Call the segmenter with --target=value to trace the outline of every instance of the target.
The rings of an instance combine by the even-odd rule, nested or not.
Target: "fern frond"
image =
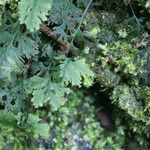
[[[48,20],[47,19],[46,14],[47,16],[48,12],[51,8],[53,0],[21,0],[19,4],[19,10],[20,16],[19,21],[20,19],[21,24],[25,24],[30,31],[32,32],[39,29],[40,28],[40,24],[44,21]]]
[[[38,47],[37,43],[31,39],[32,38],[27,37],[26,33],[24,33],[20,32],[20,28],[19,26],[15,24],[14,26],[5,28],[0,32],[0,63],[2,64],[3,61],[11,62],[7,60],[9,59],[9,60],[11,59],[16,62],[14,63],[20,64],[22,60],[23,63],[23,57],[26,57],[28,59],[32,57],[30,56],[34,56],[39,52],[37,51]]]
[[[74,86],[75,85],[79,86],[80,88],[83,80],[81,80],[89,77],[93,77],[94,75],[94,74],[90,69],[88,65],[86,63],[84,58],[82,59],[77,59],[73,61],[69,59],[65,59],[60,65],[60,77],[61,77],[63,82],[67,85],[70,83]]]
[[[28,94],[32,94],[33,96],[31,100],[33,104],[36,108],[39,107],[43,106],[45,103],[49,102],[54,109],[58,109],[61,105],[63,105],[65,101],[64,98],[64,94],[68,94],[70,93],[70,89],[65,87],[60,83],[58,83],[50,82],[49,78],[44,78],[36,76],[33,77],[25,82],[25,84],[26,90]]]

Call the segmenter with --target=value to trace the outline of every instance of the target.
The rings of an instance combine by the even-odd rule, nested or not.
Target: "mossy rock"
[[[89,63],[93,62],[95,64],[93,68],[96,75],[96,79],[103,88],[109,90],[110,100],[110,104],[115,102],[115,106],[119,108],[117,109],[123,110],[122,119],[125,115],[129,120],[129,117],[131,121],[126,120],[127,126],[134,132],[140,133],[141,135],[143,134],[149,137],[150,121],[149,119],[150,115],[150,100],[149,92],[150,94],[149,84],[150,80],[149,73],[149,68],[148,70],[150,64],[149,59],[149,41],[145,46],[138,48],[135,46],[137,42],[139,42],[141,37],[138,35],[142,35],[142,29],[137,27],[137,25],[131,18],[129,13],[125,12],[125,18],[122,18],[109,10],[109,11],[104,10],[98,12],[93,10],[93,16],[96,17],[96,27],[90,25],[90,30],[88,30],[88,17],[87,20],[87,24],[84,32],[89,34],[96,33],[95,36],[88,37],[89,41],[85,42],[85,47],[89,49],[89,56],[91,57],[86,56]],[[91,42],[94,41],[94,44]]]

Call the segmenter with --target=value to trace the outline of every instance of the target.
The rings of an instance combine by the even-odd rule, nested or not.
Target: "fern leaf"
[[[16,64],[20,64],[23,59],[24,56],[29,59],[32,56],[34,56],[39,52],[37,51],[38,47],[37,43],[28,37],[27,38],[26,33],[21,33],[19,27],[17,26],[14,28],[9,28],[0,32],[1,36],[0,37],[0,45],[3,45],[1,46],[0,47],[0,61],[1,63],[5,61],[9,62],[8,61],[8,57],[10,61],[11,60],[15,61]],[[13,66],[13,64],[10,64],[10,66]]]
[[[73,0],[55,0],[53,4],[53,6],[49,13],[49,24],[56,24],[58,25],[54,27],[52,32],[50,33],[53,35],[60,35],[60,37],[59,38],[64,40],[67,41],[67,38],[71,36],[73,36],[76,31],[76,29],[81,19],[81,17],[82,11],[78,8],[75,5],[72,1]]]
[[[73,61],[69,59],[65,60],[61,65],[60,63],[60,76],[65,84],[68,85],[70,82],[73,86],[76,85],[80,87],[82,82],[82,79],[89,77],[93,77],[94,76],[93,72],[92,72],[87,64],[86,65],[85,59],[78,59],[74,61]]]
[[[27,27],[32,33],[34,30],[38,30],[40,27],[40,23],[41,25],[42,21],[46,21],[47,19],[46,15],[47,15],[49,10],[51,9],[52,3],[54,1],[50,0],[21,0],[19,4],[19,9],[20,17],[19,21],[20,19],[21,24],[25,23]]]
[[[1,87],[0,90],[0,104],[4,106],[4,111],[7,112],[9,111],[18,112],[25,109],[26,105],[24,99],[25,101],[26,94],[23,92],[25,92],[23,87],[21,83],[22,82],[17,81],[16,82],[14,78],[14,84],[10,84],[9,86],[11,89],[11,90],[6,87]]]
[[[32,114],[29,114],[28,117],[27,123],[31,128],[31,129],[33,132],[38,134],[42,136],[43,137],[47,138],[49,135],[49,125],[47,123],[43,123],[39,122],[42,120],[37,116]]]
[[[40,107],[44,105],[45,103],[49,102],[54,109],[58,109],[61,105],[63,105],[65,101],[64,99],[64,95],[65,93],[68,94],[70,93],[70,89],[68,88],[62,87],[64,86],[60,84],[62,83],[54,83],[49,81],[49,78],[42,78],[37,76],[33,76],[29,81],[26,81],[26,89],[27,93],[32,94],[33,96],[31,100],[35,108]]]

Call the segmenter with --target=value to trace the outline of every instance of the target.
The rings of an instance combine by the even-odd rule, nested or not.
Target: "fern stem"
[[[73,33],[73,37],[70,43],[73,44],[74,38],[75,40],[76,35],[80,29],[81,26],[84,18],[92,2],[92,0],[90,0],[89,4],[87,6],[82,15],[81,20],[74,34]]]
[[[135,13],[132,6],[131,5],[130,3],[129,5],[131,10],[134,18],[135,18],[136,22],[138,26],[142,26],[139,21],[136,15],[135,14]]]

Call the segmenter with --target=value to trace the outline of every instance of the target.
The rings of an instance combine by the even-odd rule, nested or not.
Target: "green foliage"
[[[28,117],[19,113],[17,116],[12,113],[9,113],[6,118],[3,115],[1,110],[0,113],[0,117],[1,125],[0,123],[1,137],[0,148],[3,149],[7,146],[7,143],[11,143],[11,147],[10,148],[14,147],[14,150],[19,148],[20,149],[28,149],[28,146],[26,145],[23,146],[21,143],[23,143],[27,144],[27,139],[32,137],[33,138],[37,139],[39,136],[40,134],[43,138],[45,137],[46,139],[49,135],[49,125],[46,123],[41,122],[41,120],[37,115],[29,114]],[[31,140],[29,145],[32,146]]]
[[[85,59],[78,59],[74,61],[68,60],[70,59],[65,59],[65,61],[61,64],[60,65],[60,77],[61,77],[63,82],[67,85],[70,83],[73,85],[77,85],[77,86],[81,87],[82,79],[82,78],[84,79],[89,77],[93,77],[94,75],[93,73],[89,68],[85,61]]]
[[[92,105],[93,99],[90,95],[84,96],[80,91],[75,91],[68,97],[68,101],[58,110],[42,110],[44,111],[37,110],[35,114],[29,114],[28,117],[18,115],[17,118],[21,124],[25,119],[25,125],[24,129],[27,132],[23,132],[21,125],[18,126],[13,114],[9,115],[9,122],[7,119],[6,122],[7,126],[5,126],[5,130],[8,132],[1,132],[1,144],[4,140],[5,135],[6,136],[5,143],[12,143],[15,149],[21,149],[21,145],[24,145],[24,148],[29,149],[35,149],[40,147],[41,142],[37,138],[37,134],[45,136],[49,133],[49,138],[41,140],[47,145],[51,142],[49,149],[55,149],[53,150],[62,149],[67,150],[79,148],[85,149],[86,148],[92,149],[93,148],[97,150],[100,149],[104,150],[109,149],[117,149],[121,150],[125,142],[125,138],[124,127],[116,123],[117,127],[115,134],[113,132],[109,132],[103,129],[100,125],[95,119],[94,112],[94,108]],[[38,142],[37,147],[32,145],[34,140]],[[45,117],[45,120],[47,120],[48,124],[43,122]],[[11,139],[8,135],[12,135],[13,131],[14,133]],[[39,116],[44,119],[40,122]],[[30,138],[26,135],[30,133]],[[50,128],[50,132],[46,131]],[[26,138],[26,141],[22,140]],[[2,123],[5,121],[3,119]],[[5,146],[5,144],[2,145]]]
[[[46,21],[47,19],[46,15],[47,15],[49,10],[51,9],[52,3],[54,1],[50,0],[41,0],[43,1],[39,0],[21,0],[19,4],[19,11],[20,17],[19,19],[21,24],[25,23],[27,27],[32,33],[34,30],[38,30],[40,27],[40,23],[41,25],[42,21]]]
[[[118,102],[119,107],[122,109],[126,110],[128,114],[132,116],[135,120],[139,121],[148,122],[146,123],[150,122],[149,119],[149,117],[144,116],[143,111],[142,103],[137,101],[135,96],[133,90],[128,87],[129,86],[124,85],[120,85],[120,86],[115,87],[113,92],[112,99],[114,99],[114,101]]]
[[[36,136],[36,138],[40,136],[46,138],[49,133],[49,127],[47,123],[40,119],[39,114],[34,114],[34,112],[45,107],[46,109],[57,110],[67,101],[67,96],[71,93],[73,86],[79,86],[79,87],[92,85],[92,81],[94,77],[94,74],[82,56],[73,56],[64,55],[64,52],[56,51],[60,49],[61,45],[56,45],[56,41],[51,39],[49,42],[49,37],[45,37],[44,33],[40,33],[40,26],[48,22],[52,21],[54,29],[52,33],[55,32],[55,28],[59,28],[65,32],[66,28],[73,30],[74,34],[79,25],[81,21],[82,10],[79,9],[80,5],[84,6],[89,3],[81,1],[77,3],[68,0],[64,1],[60,1],[44,0],[45,1],[37,0],[28,1],[23,0],[17,1],[1,1],[0,8],[1,21],[0,24],[0,92],[0,104],[1,110],[5,116],[11,114],[16,127],[23,129],[22,133],[32,134]],[[71,21],[66,17],[66,13],[70,17]],[[64,28],[60,25],[64,23]],[[64,38],[68,38],[65,34]],[[61,8],[61,11],[58,9]],[[50,29],[51,25],[49,25]]]
[[[12,76],[14,73],[19,75],[20,74],[23,72],[23,65],[24,61],[23,57],[29,59],[34,56],[38,53],[37,48],[38,50],[38,46],[37,44],[34,40],[27,36],[27,32],[23,33],[22,31],[21,33],[21,28],[17,21],[16,23],[15,23],[10,26],[11,25],[2,24],[0,28],[0,35],[1,33],[0,40],[0,45],[1,43],[0,50],[0,61],[1,79],[6,79],[11,80]]]
[[[66,0],[62,1],[60,0],[56,0],[55,2],[54,0],[53,6],[49,13],[49,24],[57,24],[57,26],[54,26],[53,31],[51,34],[52,35],[60,35],[59,38],[60,39],[64,39],[66,41],[68,40],[69,36],[73,35],[75,32],[77,27],[77,23],[78,25],[80,21],[80,16],[82,11],[73,4],[71,0]],[[59,6],[58,4],[59,2]]]
[[[86,13],[92,1],[93,0],[77,0],[76,4],[75,2],[74,4],[72,0],[56,0],[53,2],[53,6],[52,8],[49,12],[49,20],[48,24],[51,25],[56,24],[58,25],[53,27],[53,31],[49,34],[51,35],[58,36],[59,34],[59,39],[63,39],[65,41],[69,41],[71,47],[75,47],[73,41],[74,43],[74,40],[77,35],[77,33],[80,33],[81,35],[82,31],[80,29],[82,23]],[[83,7],[81,6],[85,7],[84,13],[80,8],[80,6]],[[59,2],[59,6],[58,4]],[[79,7],[76,7],[77,6]]]
[[[132,20],[129,16],[124,15],[124,18],[118,15],[119,14],[112,13],[107,10],[97,12],[94,8],[93,11],[88,14],[85,20],[85,32],[84,30],[85,35],[89,40],[89,42],[86,42],[85,48],[88,49],[91,56],[86,58],[90,58],[89,62],[95,62],[94,71],[95,69],[96,76],[99,82],[104,89],[109,91],[110,99],[113,104],[123,112],[120,116],[126,120],[127,125],[133,132],[137,132],[142,135],[145,134],[148,138],[149,136],[150,123],[149,116],[150,118],[149,105],[149,95],[150,91],[149,86],[149,58],[148,60],[149,52],[149,40],[146,40],[146,44],[143,44],[140,48],[135,46],[141,39],[140,35],[144,34],[143,33],[143,29],[139,26],[137,24],[136,20]],[[96,17],[90,21],[91,16]],[[88,20],[90,20],[88,25]],[[94,44],[91,42],[95,42]]]
[[[0,3],[0,126],[1,136],[0,149],[3,149],[12,144],[13,149],[41,149],[42,139],[45,143],[47,148],[49,143],[51,149],[62,149],[67,150],[80,148],[85,149],[88,144],[91,149],[100,150],[104,150],[108,149],[121,150],[125,146],[130,134],[134,133],[133,138],[137,136],[142,137],[136,139],[134,145],[141,150],[141,147],[147,150],[147,141],[150,131],[150,110],[149,65],[150,61],[149,56],[149,46],[150,48],[149,36],[143,38],[148,29],[146,19],[147,16],[142,20],[142,15],[149,9],[149,1],[139,1],[126,5],[121,1],[102,1],[82,0],[72,1],[74,0],[17,0],[13,1],[5,0],[1,0]],[[88,87],[92,85],[93,81],[98,82],[101,88],[91,92],[95,96],[97,92],[103,88],[107,89],[107,95],[110,101],[107,102],[111,109],[116,111],[117,116],[113,114],[111,115],[116,126],[116,130],[112,132],[105,131],[95,119],[94,110],[91,95],[88,95],[89,90],[78,92],[84,87]],[[137,6],[137,14],[140,8],[138,5],[144,6],[142,11],[138,14],[141,18],[138,18],[134,12]],[[126,130],[122,125],[125,121]],[[131,9],[132,14],[127,10]],[[95,6],[90,8],[91,4]]]
[[[31,101],[36,108],[41,107],[47,102],[51,102],[50,103],[54,109],[58,109],[61,105],[63,105],[65,101],[64,96],[64,94],[68,94],[70,93],[70,89],[65,87],[59,83],[54,83],[49,81],[51,80],[47,77],[43,78],[36,76],[33,77],[26,81],[25,86],[25,88],[28,94],[32,94],[33,96],[31,100]]]
[[[31,114],[28,115],[27,123],[30,127],[28,128],[31,128],[31,133],[32,131],[34,135],[34,133],[41,135],[43,137],[47,138],[49,135],[49,125],[45,123],[38,123],[41,121],[39,117]]]

